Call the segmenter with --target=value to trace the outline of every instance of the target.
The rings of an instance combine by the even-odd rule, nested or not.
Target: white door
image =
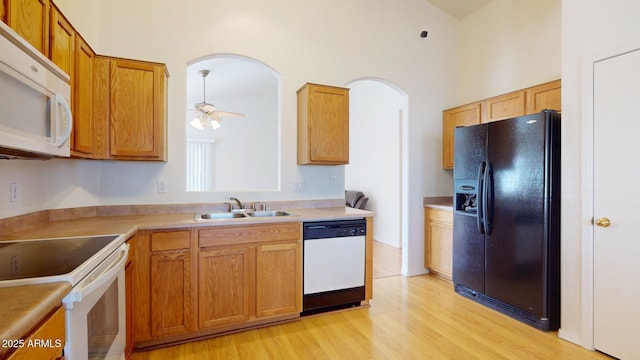
[[[640,49],[594,63],[594,180],[594,221],[601,220],[594,227],[594,346],[598,350],[621,359],[640,359],[640,332],[637,327],[640,322],[640,234],[638,230],[640,221]],[[606,227],[605,218],[610,220],[610,225]]]

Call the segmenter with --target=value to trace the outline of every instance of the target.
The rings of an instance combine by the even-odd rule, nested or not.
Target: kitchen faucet
[[[240,200],[234,197],[230,197],[229,200],[235,201],[239,207],[239,209],[243,209],[243,205],[240,201]]]

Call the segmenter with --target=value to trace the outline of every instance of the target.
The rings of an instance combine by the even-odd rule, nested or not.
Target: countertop
[[[348,218],[369,217],[374,216],[375,212],[347,207],[332,207],[328,208],[312,208],[278,209],[290,212],[290,216],[264,217],[248,217],[233,219],[201,220],[195,222],[193,213],[150,215],[138,215],[93,217],[77,219],[56,221],[39,224],[25,230],[4,234],[0,237],[0,241],[5,240],[13,240],[30,239],[109,234],[125,234],[125,238],[131,236],[141,229],[181,228],[192,227],[204,227],[234,225],[246,225],[262,223],[301,221],[315,221]]]
[[[134,235],[138,230],[167,228],[223,226],[228,225],[248,225],[260,223],[303,221],[314,221],[375,216],[374,212],[346,207],[330,207],[326,208],[306,208],[284,209],[292,215],[275,217],[248,217],[236,219],[194,221],[194,213],[120,216],[103,216],[46,222],[32,226],[28,229],[1,235],[0,240],[15,240],[109,234],[123,234],[127,237]],[[26,335],[42,319],[52,310],[61,304],[61,300],[71,289],[70,283],[65,282],[15,287],[0,288],[0,341],[18,339]],[[0,348],[0,358],[3,352],[8,349]]]
[[[444,210],[453,211],[453,198],[450,196],[444,196],[440,197],[423,197],[423,206],[433,208]]]

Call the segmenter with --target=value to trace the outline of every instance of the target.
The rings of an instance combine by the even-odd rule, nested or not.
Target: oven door
[[[79,282],[63,300],[66,310],[66,342],[64,350],[64,355],[66,360],[89,359],[124,359],[125,337],[125,299],[124,266],[128,256],[129,244],[123,244],[95,269]]]

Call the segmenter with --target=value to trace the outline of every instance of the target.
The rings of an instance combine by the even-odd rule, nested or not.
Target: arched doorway
[[[356,80],[347,84],[350,89],[350,162],[345,169],[345,189],[350,190],[361,190],[370,198],[366,208],[377,213],[374,223],[374,241],[395,248],[398,259],[398,264],[390,264],[398,269],[378,269],[374,260],[374,275],[397,275],[401,273],[400,249],[406,247],[407,222],[405,209],[407,186],[403,185],[408,176],[402,174],[407,170],[403,165],[406,153],[404,137],[407,128],[408,104],[408,96],[401,89],[385,80],[374,78],[366,78]]]

